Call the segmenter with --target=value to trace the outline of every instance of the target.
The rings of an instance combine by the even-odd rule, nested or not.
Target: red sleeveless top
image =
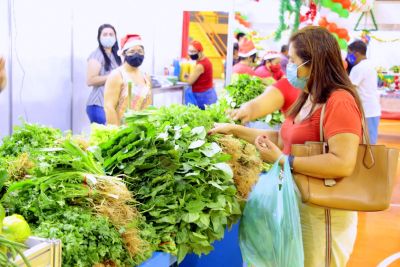
[[[211,63],[209,59],[205,58],[197,62],[197,64],[203,65],[204,71],[192,86],[192,91],[198,93],[204,92],[208,90],[209,89],[213,88],[213,68]]]

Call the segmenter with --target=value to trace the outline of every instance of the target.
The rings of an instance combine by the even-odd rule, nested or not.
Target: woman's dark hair
[[[269,60],[262,59],[261,63],[255,68],[257,68],[263,66],[265,66],[268,61],[268,63],[272,63],[272,61],[274,59],[267,59]]]
[[[360,99],[355,87],[353,86],[343,65],[340,49],[338,43],[332,34],[324,28],[315,26],[309,26],[300,30],[292,35],[289,42],[295,48],[297,56],[302,59],[303,63],[308,62],[304,65],[310,68],[310,75],[307,84],[308,93],[303,91],[298,100],[294,103],[289,112],[290,117],[296,117],[307,100],[308,96],[311,94],[313,104],[309,117],[317,104],[321,104],[325,103],[331,94],[335,91],[339,89],[345,90],[353,96],[362,114],[363,110]]]
[[[254,54],[248,57],[240,57],[239,55],[239,61],[246,60],[247,58],[251,58],[252,61],[255,62],[257,55],[257,53],[254,53]]]
[[[111,66],[111,60],[108,56],[102,44],[101,43],[100,39],[102,32],[105,28],[111,28],[114,32],[117,39],[116,29],[112,25],[108,24],[102,24],[98,29],[97,41],[98,40],[99,47],[104,57],[105,61],[105,70],[108,71],[110,70]],[[112,53],[118,65],[121,65],[121,60],[117,53],[119,49],[118,42],[116,41],[114,45],[112,47]]]

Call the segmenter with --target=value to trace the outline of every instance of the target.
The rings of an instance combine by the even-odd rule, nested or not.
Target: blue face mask
[[[347,57],[346,57],[348,62],[351,66],[355,65],[356,59],[356,55],[355,57],[354,53],[348,53]]]
[[[302,66],[308,62],[308,61],[298,66],[298,65],[288,62],[286,69],[286,74],[287,78],[291,85],[302,90],[304,90],[305,87],[308,80],[308,78],[300,78],[297,76],[297,72],[298,68]]]

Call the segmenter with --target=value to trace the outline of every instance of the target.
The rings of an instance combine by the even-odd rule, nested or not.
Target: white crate
[[[47,239],[36,237],[31,236],[25,243],[28,249],[24,251],[24,255],[29,261],[32,267],[61,267],[62,262],[61,261],[61,241],[54,239]],[[14,262],[20,267],[24,267],[26,266],[23,260],[20,256],[17,256]]]

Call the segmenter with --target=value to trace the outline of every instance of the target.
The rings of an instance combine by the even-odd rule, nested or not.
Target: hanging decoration
[[[248,17],[243,15],[239,12],[235,12],[235,20],[239,22],[239,24],[245,26],[243,27],[249,28],[251,27],[251,23],[248,21]]]
[[[400,40],[400,38],[389,39],[385,39],[378,37],[369,31],[367,30],[363,30],[360,36],[360,38],[361,40],[368,44],[369,43],[371,39],[373,39],[379,42],[383,42],[387,43],[392,42],[399,42]]]
[[[295,15],[292,30],[292,32],[296,31],[299,27],[300,23],[300,11],[302,3],[302,0],[293,0],[295,1],[287,0],[281,0],[280,4],[279,17],[279,24],[278,28],[275,33],[275,39],[276,41],[280,40],[282,36],[282,32],[290,28],[285,19],[286,12],[287,14],[288,12],[288,21],[293,13]]]
[[[308,10],[304,15],[300,15],[300,23],[304,23],[308,25],[312,25],[313,24],[317,14],[317,6],[315,2],[311,0],[309,4]]]
[[[370,32],[365,30],[364,30],[361,35],[360,37],[363,42],[368,45],[371,39],[370,34]]]
[[[347,50],[348,42],[350,38],[348,31],[344,25],[346,24],[346,20],[349,16],[350,12],[351,4],[350,0],[321,0],[320,18],[318,22],[319,26],[327,28],[331,32],[338,42],[341,49],[343,50]]]
[[[351,12],[366,12],[371,11],[374,5],[375,0],[352,0],[351,6],[350,8]]]
[[[378,25],[375,19],[374,13],[372,9],[371,10],[363,12],[362,13],[359,18],[354,28],[355,31],[377,31],[378,29]],[[367,24],[368,18],[370,15],[373,24],[373,28],[367,28]],[[364,24],[364,25],[361,29],[360,27],[360,23],[362,19],[363,18],[365,19]]]

